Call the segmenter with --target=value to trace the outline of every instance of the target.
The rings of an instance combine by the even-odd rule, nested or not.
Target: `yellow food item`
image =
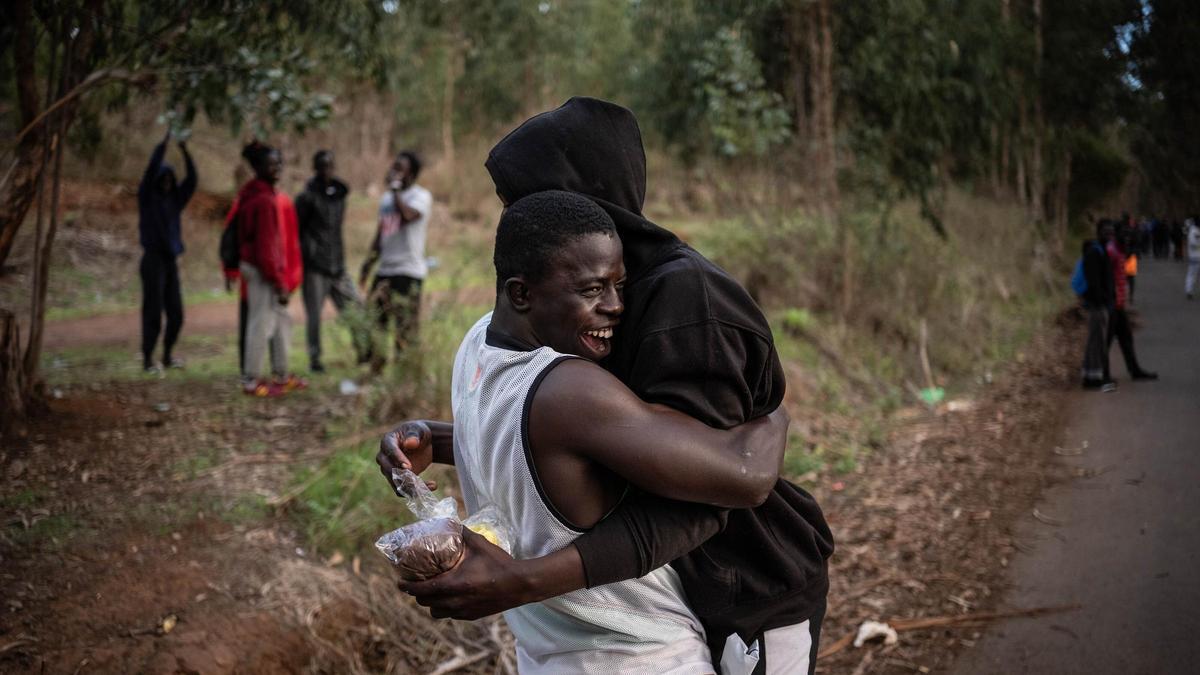
[[[469,529],[483,537],[490,543],[496,546],[500,546],[499,536],[492,528],[485,524],[479,523],[477,524],[469,525]]]

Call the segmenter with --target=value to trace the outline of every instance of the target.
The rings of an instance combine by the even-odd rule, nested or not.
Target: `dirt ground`
[[[229,386],[169,379],[70,385],[25,438],[6,445],[0,458],[2,516],[0,594],[7,605],[0,617],[0,670],[7,672],[123,672],[182,673],[338,671],[429,672],[449,662],[465,664],[461,672],[499,672],[511,664],[510,639],[498,622],[433,622],[395,593],[377,560],[312,560],[282,509],[275,507],[297,462],[317,463],[326,452],[327,422],[343,413],[319,396],[298,395],[283,402],[243,401]],[[838,538],[827,617],[819,673],[939,672],[976,638],[980,623],[961,621],[977,612],[1004,609],[1005,565],[1020,543],[1011,535],[1017,518],[1028,518],[1034,498],[1059,473],[1052,450],[1059,423],[1057,402],[1072,381],[1075,321],[1067,314],[1026,349],[1024,360],[973,399],[953,400],[935,412],[914,408],[902,412],[884,444],[847,475],[806,475]],[[863,621],[946,616],[950,626],[901,632],[899,644],[846,647],[843,639]],[[215,459],[201,467],[194,462],[199,447]],[[406,648],[393,633],[421,636]]]

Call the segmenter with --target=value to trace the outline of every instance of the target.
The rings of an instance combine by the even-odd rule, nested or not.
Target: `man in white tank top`
[[[624,280],[621,245],[610,217],[590,200],[573,193],[555,191],[533,194],[513,204],[500,219],[495,252],[498,286],[495,310],[470,329],[455,358],[452,388],[453,422],[414,422],[404,425],[401,463],[419,473],[432,462],[455,464],[469,512],[492,503],[513,528],[513,556],[532,559],[566,547],[619,503],[627,484],[671,498],[733,508],[759,499],[773,486],[786,442],[787,417],[783,410],[726,431],[713,429],[671,409],[645,403],[594,362],[607,355],[623,309],[621,291]],[[504,612],[516,639],[521,673],[710,673],[712,666],[702,627],[686,603],[676,573],[666,565],[641,578],[572,592]],[[467,555],[504,555],[469,533]]]

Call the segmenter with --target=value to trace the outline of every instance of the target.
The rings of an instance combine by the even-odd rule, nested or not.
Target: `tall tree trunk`
[[[52,192],[48,228],[43,238],[41,231],[42,216],[41,201],[44,195],[44,171],[39,192],[38,239],[35,243],[35,254],[36,266],[31,301],[31,316],[29,342],[24,358],[26,387],[35,387],[39,385],[38,373],[40,364],[50,261],[58,223],[60,198],[62,158],[65,151],[65,134],[70,120],[71,110],[65,106],[46,119],[46,129],[53,129],[49,138],[49,149],[53,162]],[[59,79],[58,96],[63,96],[74,83],[72,79],[72,69],[76,44],[68,32],[69,18],[64,15],[58,35],[66,40]],[[54,74],[52,57],[49,81],[53,82]],[[33,391],[29,389],[27,399],[32,397]],[[51,99],[48,88],[47,102]]]
[[[23,427],[23,422],[26,416],[26,389],[24,377],[25,373],[22,361],[22,348],[18,321],[14,313],[6,309],[0,308],[0,410],[5,411],[0,417],[0,437],[12,433],[19,433]]]
[[[443,161],[450,175],[454,175],[455,167],[455,150],[453,120],[455,109],[455,96],[457,80],[461,71],[462,51],[464,47],[464,40],[459,34],[457,25],[449,32],[444,73],[444,82],[442,100],[441,138],[442,144]],[[449,198],[453,199],[453,190]]]
[[[1032,7],[1034,22],[1035,52],[1033,116],[1034,114],[1030,165],[1029,169],[1030,197],[1029,205],[1032,219],[1035,224],[1043,223],[1046,215],[1044,206],[1045,186],[1043,159],[1043,148],[1045,133],[1045,124],[1042,91],[1042,63],[1044,52],[1042,25],[1042,0],[1032,0]]]
[[[1007,190],[1011,195],[1012,179],[1010,165],[1011,158],[1010,137],[1010,131],[1006,127],[1001,133],[1000,143],[999,168],[1001,195]]]
[[[855,270],[853,233],[840,221],[840,195],[837,181],[838,161],[836,144],[835,95],[833,76],[833,20],[830,0],[817,0],[810,25],[810,49],[812,69],[810,76],[812,108],[813,138],[817,148],[814,163],[817,167],[821,208],[829,223],[837,229],[841,258],[841,276],[839,306],[843,316],[848,313],[853,301]]]
[[[1028,208],[1030,200],[1029,195],[1029,182],[1027,174],[1027,140],[1030,134],[1029,129],[1028,110],[1025,97],[1022,93],[1018,98],[1018,126],[1014,151],[1016,166],[1015,185],[1018,203],[1024,208]]]
[[[1067,239],[1069,228],[1069,208],[1070,188],[1073,154],[1068,150],[1064,154],[1057,181],[1054,225],[1055,251],[1062,251]]]
[[[37,194],[39,180],[44,165],[43,146],[45,124],[35,127],[21,139],[15,150],[15,161],[0,194],[0,274],[12,250],[17,234]],[[40,110],[36,69],[37,47],[35,39],[38,32],[35,27],[31,0],[17,0],[12,9],[14,25],[13,64],[16,88],[19,127],[24,128],[36,118]]]

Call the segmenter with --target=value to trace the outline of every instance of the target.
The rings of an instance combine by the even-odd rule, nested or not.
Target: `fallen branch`
[[[991,621],[1001,619],[1037,616],[1080,609],[1082,605],[1074,604],[1070,605],[1012,610],[1006,610],[968,614],[904,619],[893,619],[886,622],[898,632],[944,627]],[[826,658],[843,650],[852,643],[858,630],[853,630],[819,652],[818,659]]]
[[[471,655],[467,655],[459,649],[455,650],[459,652],[457,656],[441,664],[433,671],[428,675],[445,675],[475,663],[489,656],[490,652],[486,651],[482,651]]]
[[[1035,519],[1045,524],[1057,527],[1066,524],[1062,520],[1042,514],[1037,508],[1033,508],[1032,514]]]

